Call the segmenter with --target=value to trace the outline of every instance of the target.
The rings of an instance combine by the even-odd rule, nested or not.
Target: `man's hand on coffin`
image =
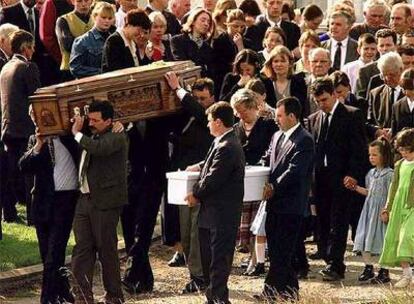
[[[118,121],[117,121],[113,123],[112,128],[112,133],[122,133],[125,129],[122,123]]]
[[[271,198],[272,197],[274,193],[274,189],[272,184],[268,183],[265,183],[265,185],[263,189],[263,200],[267,200]]]
[[[167,81],[168,84],[172,90],[178,90],[180,87],[179,79],[175,72],[167,72],[165,75],[165,77]]]
[[[37,153],[39,153],[42,147],[45,142],[46,138],[45,136],[40,135],[39,130],[40,129],[36,128],[36,134],[35,132],[36,142],[34,147],[34,151]]]
[[[188,166],[187,167],[185,170],[186,171],[197,172],[201,171],[200,165],[197,164]]]
[[[72,130],[73,135],[75,135],[82,130],[84,123],[85,118],[84,116],[76,115],[71,119],[72,123],[73,121]]]
[[[189,192],[185,198],[185,202],[186,201],[188,206],[190,207],[194,207],[195,206],[199,203],[198,199],[194,196],[192,192],[190,192],[190,194]]]

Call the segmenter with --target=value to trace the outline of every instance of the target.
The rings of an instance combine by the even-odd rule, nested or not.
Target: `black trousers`
[[[264,293],[272,297],[279,295],[283,297],[289,297],[296,298],[299,290],[299,286],[297,276],[292,264],[292,260],[295,252],[297,240],[300,234],[303,216],[291,214],[276,214],[268,211],[265,226],[269,252],[270,266],[265,282]]]
[[[4,143],[8,150],[5,153],[5,167],[7,179],[4,183],[5,190],[3,193],[2,201],[4,220],[12,222],[17,220],[17,214],[16,203],[19,202],[28,206],[30,211],[29,194],[30,190],[24,176],[18,168],[18,162],[22,155],[23,155],[27,148],[28,139],[15,139],[5,138]],[[28,216],[29,220],[30,216]]]
[[[152,269],[150,264],[148,252],[150,247],[162,196],[163,190],[159,185],[155,185],[153,182],[146,180],[145,185],[139,194],[129,198],[131,206],[128,208],[135,208],[137,217],[134,224],[126,223],[131,231],[134,227],[134,235],[136,240],[131,247],[128,253],[128,261],[124,279],[133,284],[139,284],[145,288],[153,288],[154,280]]]
[[[70,292],[70,286],[68,280],[68,273],[64,267],[66,249],[72,225],[77,198],[78,196],[77,191],[60,191],[55,193],[53,209],[51,211],[49,220],[46,222],[36,222],[35,225],[42,262],[44,267],[42,284],[41,299],[42,304],[56,303],[65,299]]]
[[[3,202],[6,189],[5,184],[7,180],[6,161],[6,154],[4,150],[3,149],[3,145],[0,141],[0,241],[2,238],[2,226],[1,226],[3,210]]]
[[[310,267],[307,258],[306,252],[305,241],[307,234],[309,223],[311,220],[311,216],[310,216],[303,218],[299,234],[297,238],[295,251],[293,259],[293,267],[296,273],[300,272],[300,271],[304,272],[308,272]]]
[[[199,237],[203,275],[208,285],[206,292],[207,303],[211,304],[216,303],[229,303],[229,293],[227,285],[228,280],[231,270],[233,259],[238,227],[227,227],[223,228],[210,229],[204,228],[199,228]]]
[[[340,274],[345,272],[344,256],[345,252],[349,225],[349,217],[352,203],[351,198],[352,193],[344,187],[342,179],[326,168],[316,171],[315,176],[315,194],[317,213],[317,218],[319,234],[318,247],[318,251],[326,254],[326,261],[334,270]]]

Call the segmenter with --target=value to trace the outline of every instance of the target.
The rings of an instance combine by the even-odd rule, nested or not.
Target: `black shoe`
[[[322,276],[324,281],[339,281],[345,278],[343,273],[339,273],[336,271],[332,269],[331,265],[328,265],[327,267],[319,272]]]
[[[245,269],[247,269],[249,265],[250,261],[251,258],[250,257],[242,259],[241,263],[240,264],[240,268]]]
[[[149,293],[153,291],[153,284],[143,284],[139,282],[137,283],[132,283],[125,279],[122,280],[122,285],[125,291],[131,294]]]
[[[358,280],[360,282],[366,282],[370,280],[375,277],[375,274],[373,270],[373,265],[366,265],[363,272],[359,275]]]
[[[245,274],[248,276],[259,276],[266,273],[265,268],[265,267],[264,263],[257,263],[252,271],[251,271]]]
[[[315,253],[309,255],[309,259],[314,260],[322,260],[326,259],[326,255],[321,254],[319,251]]]
[[[172,258],[168,263],[168,266],[171,267],[178,267],[185,266],[186,263],[185,262],[184,254],[182,253],[176,252]]]
[[[380,269],[377,276],[376,277],[371,279],[371,284],[385,284],[390,282],[391,281],[389,276],[389,272],[388,269],[382,268],[380,268]]]
[[[190,282],[185,285],[185,287],[182,292],[184,294],[193,293],[205,290],[206,288],[205,283],[200,280],[196,280],[192,279]]]

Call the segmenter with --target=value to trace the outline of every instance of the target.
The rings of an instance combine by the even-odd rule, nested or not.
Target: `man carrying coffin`
[[[244,174],[245,162],[243,150],[233,130],[234,119],[233,110],[228,102],[219,102],[209,107],[206,112],[208,116],[208,125],[210,132],[215,138],[204,161],[188,167],[187,171],[200,171],[200,176],[193,189],[186,197],[187,204],[192,207],[200,203],[199,219],[198,224],[202,266],[205,280],[208,285],[206,291],[207,303],[229,303],[229,293],[227,284],[231,269],[233,258],[237,232],[239,226],[244,192]]]

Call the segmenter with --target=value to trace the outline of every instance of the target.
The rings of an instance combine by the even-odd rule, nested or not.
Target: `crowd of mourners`
[[[368,0],[363,3],[363,16],[356,16],[353,0],[339,0],[325,13],[315,3],[299,8],[290,0],[203,0],[201,6],[192,8],[190,0],[148,0],[146,7],[139,7],[136,0],[23,0],[0,9],[0,87],[1,97],[0,218],[3,222],[22,222],[15,207],[18,202],[26,206],[27,224],[35,226],[44,268],[40,303],[94,303],[92,288],[95,260],[100,259],[105,293],[102,303],[124,303],[123,290],[133,294],[153,292],[154,279],[148,254],[160,210],[163,243],[174,248],[175,253],[167,265],[171,267],[188,266],[189,280],[182,293],[206,292],[207,303],[229,303],[227,283],[235,250],[247,254],[242,264],[245,276],[266,276],[263,292],[257,296],[257,300],[299,299],[299,280],[307,278],[310,270],[308,259],[323,259],[327,266],[319,272],[324,281],[341,281],[346,275],[345,255],[349,232],[352,232],[353,250],[366,265],[357,281],[375,284],[390,284],[389,267],[402,267],[402,275],[393,287],[404,288],[411,286],[414,240],[414,6],[403,0]],[[107,100],[96,100],[90,106],[87,116],[74,115],[71,135],[45,136],[38,133],[35,115],[29,100],[38,88],[122,69],[147,65],[157,61],[178,61],[189,60],[201,68],[201,76],[187,87],[175,73],[166,73],[165,80],[183,107],[177,114],[124,124],[114,122],[114,109]],[[245,166],[270,165],[272,172],[263,192],[263,200],[243,202],[233,209],[217,207],[241,193],[225,196],[237,171],[227,176],[220,162],[227,156],[220,149],[224,138],[234,132],[243,153],[227,160],[227,167],[233,161],[243,161]],[[186,198],[188,205],[168,204],[166,171],[201,171],[199,184]],[[120,218],[127,256],[126,272],[121,277],[118,253],[117,225]],[[64,267],[66,246],[72,229],[76,238],[71,271]],[[312,236],[318,251],[307,255],[304,241]],[[306,147],[298,141],[301,136],[309,139]],[[266,258],[270,259],[270,269],[266,269]]]

